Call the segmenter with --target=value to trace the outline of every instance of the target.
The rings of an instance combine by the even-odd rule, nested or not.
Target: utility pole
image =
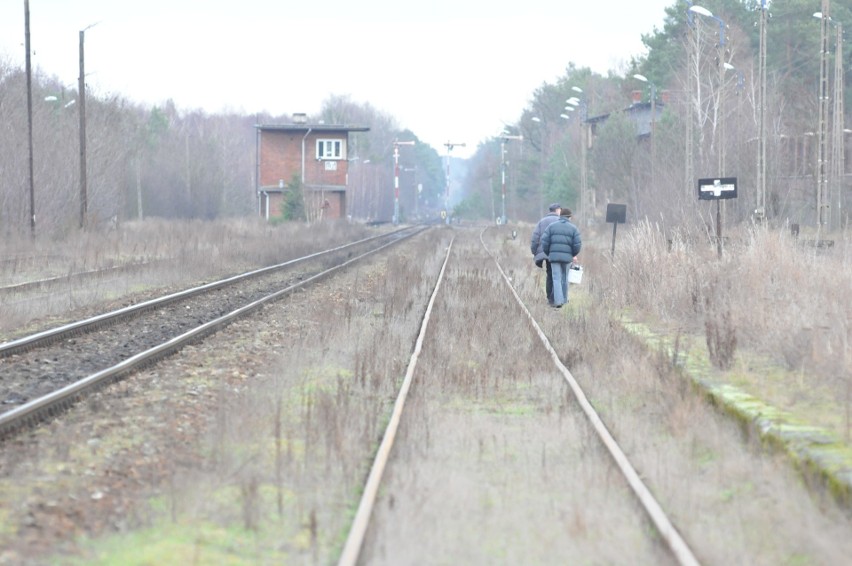
[[[448,142],[444,144],[447,149],[446,179],[445,204],[446,224],[450,224],[451,220],[451,217],[449,209],[450,201],[450,188],[451,184],[450,175],[451,152],[454,147],[465,147],[465,143]]]
[[[724,121],[723,117],[724,103],[724,75],[726,68],[725,59],[725,22],[720,18],[714,15],[707,9],[700,6],[692,5],[687,11],[715,20],[719,26],[719,41],[717,45],[718,85],[716,100],[716,139],[717,169],[719,178],[723,178],[725,165],[724,136]],[[721,199],[716,199],[716,217],[717,251],[720,258],[723,253],[722,238],[721,234],[722,214]]]
[[[24,4],[25,12],[25,48],[26,52],[25,56],[27,89],[28,129],[28,147],[29,155],[28,159],[29,175],[29,192],[30,222],[31,236],[35,238],[35,209],[34,186],[33,132],[32,99],[32,80],[31,59],[29,1],[25,0]]]
[[[828,105],[828,24],[830,16],[830,0],[822,0],[822,8],[820,22],[820,68],[818,92],[818,126],[817,130],[818,140],[818,151],[815,175],[817,183],[816,190],[816,216],[818,235],[824,228],[828,228],[827,210],[829,206],[827,202],[827,175],[826,166],[827,156],[826,151],[827,139]]]
[[[79,228],[84,229],[87,209],[87,167],[86,144],[86,99],[85,76],[84,51],[84,40],[85,30],[79,31],[79,76],[78,80],[79,102],[79,135],[80,169],[79,177],[80,199]]]
[[[650,112],[651,112],[649,128],[650,144],[650,161],[651,183],[652,187],[656,184],[655,163],[655,134],[656,112],[656,101],[657,93],[655,83],[651,81],[643,75],[639,74],[634,74],[633,77],[650,85],[651,98],[650,105]]]
[[[393,144],[394,148],[393,150],[394,164],[394,205],[393,224],[398,226],[400,217],[399,202],[399,146],[404,145],[411,146],[415,145],[415,141],[404,141],[400,142],[395,140]]]
[[[512,135],[502,134],[500,148],[501,156],[501,178],[502,200],[502,210],[500,220],[500,224],[506,224],[507,219],[506,214],[506,163],[505,158],[506,150],[505,146],[507,141],[512,140],[523,141],[523,135]]]
[[[685,134],[685,184],[688,200],[693,196],[694,164],[694,153],[693,149],[694,135],[693,92],[693,80],[697,84],[700,79],[698,71],[698,60],[699,38],[691,4],[689,1],[690,7],[687,11],[688,37],[689,42],[687,69],[686,121]]]
[[[588,101],[583,89],[577,86],[572,86],[571,89],[575,92],[581,95],[579,99],[580,121],[580,133],[581,137],[580,152],[581,163],[580,174],[580,218],[583,218],[586,225],[590,225],[592,217],[589,213],[588,190],[587,159],[587,153],[590,143],[590,131],[588,121]],[[594,208],[594,201],[591,206]]]
[[[842,24],[834,22],[836,29],[835,71],[834,75],[833,98],[831,170],[831,188],[830,201],[831,213],[829,217],[831,226],[843,227],[843,178],[845,170],[844,115],[844,83],[842,55]]]
[[[80,161],[80,174],[79,178],[80,190],[80,210],[79,225],[81,229],[85,228],[87,212],[87,162],[86,139],[86,97],[84,48],[85,32],[98,24],[96,23],[88,26],[79,32],[79,76],[78,80],[79,102],[78,106],[79,110],[79,139]]]
[[[718,65],[719,72],[717,120],[717,146],[718,174],[719,178],[724,177],[725,159],[724,120],[725,103],[724,105],[725,93],[724,85],[725,79],[725,42],[725,25],[722,20],[714,16],[719,24]],[[723,248],[723,244],[721,235],[722,215],[722,198],[716,201],[717,207],[716,213],[717,235],[717,252],[719,257],[722,258]]]
[[[766,63],[767,53],[766,49],[767,43],[766,39],[767,31],[766,27],[768,19],[766,0],[762,0],[759,22],[759,44],[758,93],[758,140],[757,163],[757,207],[755,211],[755,216],[758,221],[763,221],[766,217],[766,129],[765,120],[767,103],[766,92]]]

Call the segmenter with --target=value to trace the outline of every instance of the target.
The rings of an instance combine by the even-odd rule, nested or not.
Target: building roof
[[[632,115],[640,111],[646,111],[650,112],[651,108],[651,102],[639,102],[637,103],[633,103],[629,106],[621,110],[622,111]],[[590,117],[585,120],[585,122],[594,124],[595,123],[606,121],[612,113],[608,113]],[[655,112],[660,114],[665,106],[664,102],[658,100],[655,104]]]
[[[313,131],[314,132],[365,132],[370,130],[368,126],[345,125],[321,124],[310,124],[304,123],[302,124],[256,124],[255,127],[261,131],[301,132]]]

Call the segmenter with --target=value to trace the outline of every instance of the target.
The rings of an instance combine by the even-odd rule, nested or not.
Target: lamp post
[[[701,93],[699,51],[700,45],[700,29],[695,22],[695,15],[712,16],[710,12],[703,7],[694,5],[690,0],[685,0],[689,6],[686,12],[687,16],[689,49],[687,92],[687,117],[685,132],[685,184],[688,195],[692,196],[694,177],[694,132],[695,116],[700,113],[700,107]],[[699,158],[701,158],[701,147],[699,143]],[[694,98],[692,85],[695,85]]]
[[[79,102],[78,106],[79,116],[80,177],[79,181],[80,191],[80,208],[79,225],[82,230],[85,226],[87,211],[87,162],[86,139],[86,96],[84,54],[85,31],[97,25],[97,23],[88,26],[79,32],[79,64],[78,93]]]
[[[827,179],[826,164],[827,157],[826,152],[826,146],[828,111],[828,22],[830,18],[829,11],[830,4],[829,0],[822,0],[822,10],[819,14],[820,24],[820,68],[818,90],[818,114],[817,141],[818,151],[815,175],[817,184],[816,189],[816,216],[818,232],[827,224],[825,215]]]
[[[758,143],[757,166],[757,207],[755,213],[756,218],[760,221],[766,219],[766,132],[765,119],[767,102],[766,95],[766,73],[767,45],[766,38],[767,32],[766,27],[768,19],[766,0],[762,0],[759,22],[759,26],[758,99]]]
[[[651,162],[650,166],[651,172],[651,186],[655,185],[655,130],[656,108],[656,85],[642,74],[634,74],[633,78],[646,83],[650,84],[651,90],[651,105],[650,109],[651,113],[650,122],[651,154],[650,158]]]
[[[836,34],[834,83],[831,136],[831,154],[828,160],[830,165],[828,185],[828,192],[823,185],[823,201],[821,210],[828,209],[824,214],[824,220],[829,230],[835,217],[842,226],[842,183],[845,167],[845,150],[844,101],[842,51],[842,24],[828,16],[827,11],[813,13],[814,18],[820,19],[821,23],[834,25]],[[823,63],[827,76],[828,41],[828,28],[821,25],[822,38],[821,67],[821,89],[824,85],[822,79]],[[820,115],[827,119],[828,93],[820,93],[821,98]],[[820,124],[825,128],[820,128],[820,134],[827,136],[827,124]],[[824,8],[828,9],[827,2],[823,2]],[[823,95],[825,100],[823,109]]]
[[[545,145],[548,135],[546,125],[542,119],[538,116],[532,116],[531,120],[537,124],[538,124],[541,129],[540,134],[540,143],[539,152],[540,156],[539,163],[539,209],[543,209],[545,205],[545,173],[546,149]],[[534,142],[532,144],[535,149]]]
[[[591,217],[588,213],[588,194],[587,155],[590,139],[588,120],[588,103],[583,89],[577,86],[572,86],[570,89],[580,95],[579,102],[581,134],[581,167],[580,176],[581,185],[580,212],[581,218],[585,218],[587,225],[591,222]]]
[[[34,186],[34,167],[33,148],[32,85],[31,53],[30,42],[30,20],[29,1],[25,0],[24,4],[25,12],[25,56],[27,95],[28,125],[28,158],[29,180],[29,194],[30,224],[31,236],[35,238],[35,209]]]
[[[726,42],[725,35],[725,24],[722,19],[714,15],[707,9],[697,5],[693,5],[688,10],[694,13],[715,20],[719,26],[719,41],[717,45],[718,53],[718,87],[716,109],[717,125],[717,173],[720,178],[724,176],[725,159],[724,142],[724,125],[723,112],[724,90],[723,86],[726,67],[724,59]],[[717,199],[716,221],[717,235],[717,254],[722,257],[721,221],[722,211],[721,199]]]
[[[500,224],[505,224],[507,220],[506,213],[506,163],[505,158],[506,150],[505,146],[507,141],[512,140],[523,141],[523,135],[512,135],[502,134],[500,148],[501,156],[501,178],[502,200],[502,210],[500,220]]]
[[[415,145],[415,141],[404,141],[400,142],[395,140],[393,145],[394,167],[394,205],[393,224],[398,226],[400,213],[399,208],[399,146],[402,145],[411,146]]]
[[[446,178],[445,205],[446,224],[450,225],[451,217],[449,210],[450,200],[450,188],[451,184],[450,175],[451,151],[456,147],[465,147],[466,143],[449,142],[449,141],[444,144],[447,149]]]

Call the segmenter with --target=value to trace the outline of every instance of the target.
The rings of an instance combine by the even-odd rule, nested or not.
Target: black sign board
[[[613,256],[615,251],[616,232],[618,223],[626,223],[626,213],[627,205],[623,204],[618,204],[608,203],[606,211],[606,223],[613,223],[612,254]]]
[[[607,204],[606,215],[606,223],[626,223],[626,213],[627,205],[623,204]]]
[[[698,179],[698,195],[700,200],[716,200],[737,198],[737,177],[729,177],[727,178],[718,178]]]

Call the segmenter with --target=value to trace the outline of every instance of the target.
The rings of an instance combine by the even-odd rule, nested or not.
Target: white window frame
[[[324,139],[316,139],[316,159],[327,160],[341,160],[346,159],[346,140],[341,138],[328,138]]]

